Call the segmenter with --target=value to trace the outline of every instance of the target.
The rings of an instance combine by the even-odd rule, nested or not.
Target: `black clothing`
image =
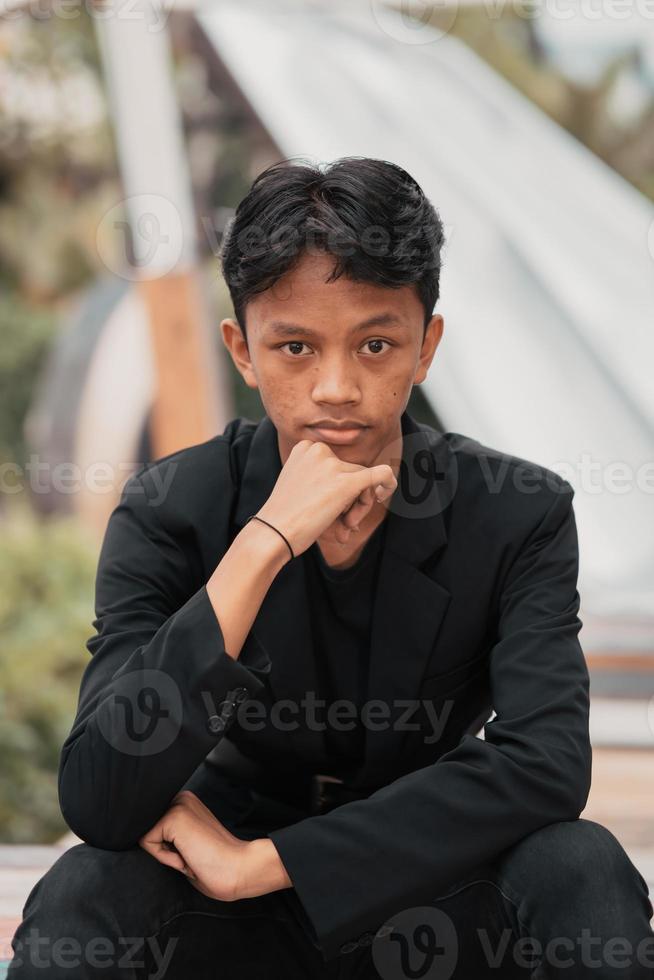
[[[330,566],[325,560],[316,542],[303,555],[307,564],[307,588],[312,617],[312,632],[316,665],[319,674],[322,696],[326,702],[325,736],[331,764],[329,774],[342,777],[363,761],[364,745],[364,730],[359,713],[367,692],[370,636],[377,574],[386,523],[386,518],[371,535],[352,567],[341,569]],[[339,698],[357,708],[356,719],[350,710],[340,715],[329,713],[329,706]]]
[[[134,980],[138,978],[174,980],[359,980],[415,976],[440,976],[460,980],[554,980],[609,980],[649,980],[654,952],[654,936],[648,922],[653,912],[646,883],[617,840],[603,825],[583,819],[548,824],[418,906],[401,909],[379,929],[345,945],[339,956],[326,962],[305,929],[295,889],[284,889],[253,898],[227,902],[210,899],[193,887],[183,874],[156,861],[140,847],[115,852],[80,843],[64,853],[32,889],[25,904],[24,919],[11,942],[14,955],[6,980],[104,980]],[[593,939],[583,949],[584,933]],[[619,949],[611,948],[615,937],[619,937]]]
[[[588,671],[579,640],[578,550],[572,486],[551,470],[498,451],[456,432],[439,432],[403,413],[399,484],[389,502],[370,624],[366,698],[386,710],[364,725],[362,753],[348,773],[348,788],[360,797],[317,816],[307,806],[306,786],[314,775],[328,772],[333,742],[305,713],[307,692],[320,690],[320,660],[314,649],[315,616],[307,590],[307,561],[290,559],[273,580],[237,660],[230,657],[205,585],[233,539],[270,496],[282,467],[273,421],[232,420],[221,435],[146,465],[128,480],[105,533],[96,581],[96,616],[76,716],[61,753],[59,793],[63,815],[74,832],[95,848],[127,852],[158,821],[182,786],[193,790],[231,830],[271,838],[291,879],[299,912],[326,962],[375,933],[396,911],[422,905],[538,829],[579,818],[588,797],[591,775]],[[271,712],[281,702],[297,709],[289,726]],[[559,910],[553,897],[546,910]]]

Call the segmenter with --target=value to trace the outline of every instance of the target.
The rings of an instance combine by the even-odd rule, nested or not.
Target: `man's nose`
[[[313,396],[316,401],[330,401],[351,400],[359,395],[359,386],[357,365],[348,358],[344,357],[333,357],[323,363],[320,368],[316,379],[314,383]]]

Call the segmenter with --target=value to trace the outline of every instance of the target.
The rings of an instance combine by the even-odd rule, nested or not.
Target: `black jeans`
[[[583,819],[551,824],[532,833],[422,907],[401,909],[380,927],[367,945],[357,945],[326,963],[308,934],[296,893],[292,888],[233,902],[213,901],[197,891],[181,873],[161,864],[140,848],[119,852],[78,844],[64,853],[30,891],[12,944],[15,956],[8,973],[9,980],[40,978],[104,978],[188,980],[381,980],[451,980],[534,978],[651,980],[654,975],[654,935],[649,921],[654,913],[645,881],[613,834],[599,823]]]

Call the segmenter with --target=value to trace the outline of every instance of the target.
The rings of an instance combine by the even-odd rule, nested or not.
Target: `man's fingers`
[[[139,845],[156,860],[160,863],[181,871],[186,867],[184,859],[169,841],[163,840],[160,837],[158,840],[148,839],[144,837],[139,841]]]
[[[181,835],[184,819],[182,811],[176,806],[170,809],[138,842],[140,846],[159,862],[182,872],[186,864],[185,859],[176,846],[175,841],[177,837]]]
[[[390,497],[397,487],[397,480],[392,470],[388,464],[380,464],[370,468],[368,479],[368,485],[374,488],[377,499],[381,501]]]
[[[365,482],[355,500],[350,506],[347,511],[339,516],[336,526],[336,538],[343,544],[347,543],[351,533],[369,513],[375,501],[382,502],[391,497],[397,486],[397,480],[389,464],[380,464],[360,471],[355,474]],[[338,530],[339,524],[343,531]],[[343,539],[342,534],[346,535]]]
[[[179,853],[170,851],[165,849],[161,849],[156,856],[157,860],[161,863],[177,870],[182,871],[186,868],[186,865],[183,858]]]
[[[341,515],[341,522],[350,530],[359,525],[368,513],[372,507],[374,498],[372,488],[367,487],[354,502],[345,514]]]
[[[378,502],[388,499],[394,492],[398,484],[392,469],[388,464],[379,464],[372,467],[362,469],[353,474],[355,487],[359,490],[358,497],[366,490],[372,490]]]

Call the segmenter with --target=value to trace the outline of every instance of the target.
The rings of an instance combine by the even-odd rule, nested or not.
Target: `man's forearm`
[[[224,640],[225,651],[234,659],[238,658],[248,633],[272,582],[288,559],[288,550],[282,538],[259,521],[252,521],[247,524],[236,537],[207,582],[206,590],[221,628]]]

